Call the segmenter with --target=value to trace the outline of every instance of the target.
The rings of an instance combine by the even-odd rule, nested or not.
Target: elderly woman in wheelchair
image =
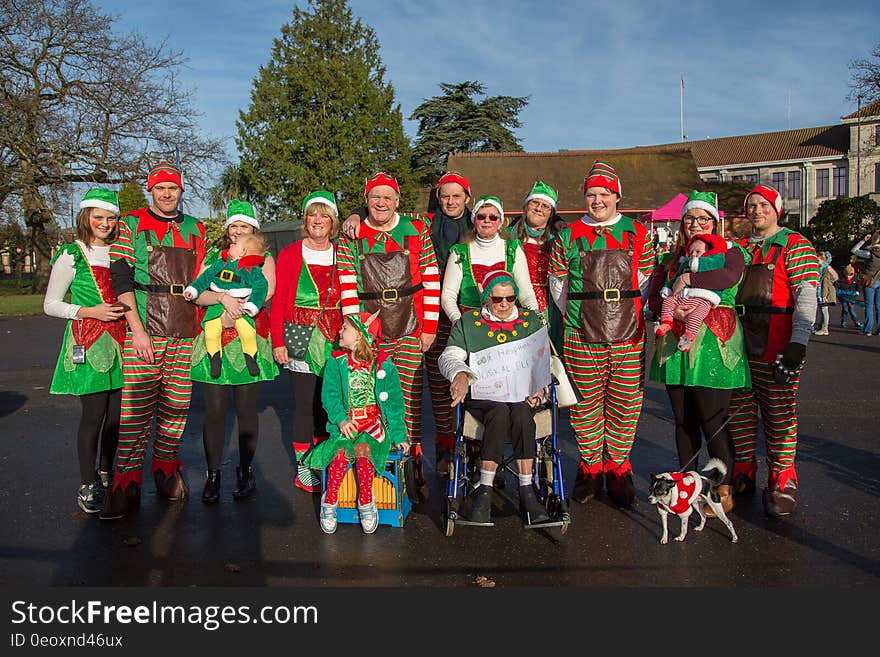
[[[447,535],[451,535],[453,522],[465,524],[491,524],[492,493],[499,467],[505,468],[504,446],[507,441],[511,442],[517,469],[520,511],[527,526],[548,522],[551,518],[547,508],[536,496],[534,468],[537,455],[535,413],[551,398],[549,389],[544,387],[531,394],[520,396],[521,401],[499,401],[505,394],[485,394],[486,385],[473,387],[480,378],[475,370],[489,361],[486,356],[493,348],[529,338],[542,329],[543,325],[537,313],[516,307],[518,288],[509,271],[489,271],[482,284],[482,309],[466,312],[453,326],[449,341],[439,360],[439,368],[444,377],[451,382],[450,389],[453,406],[461,404],[464,411],[483,425],[480,449],[479,482],[475,488],[465,472],[470,451],[461,439],[463,421],[459,422],[455,459],[450,474],[449,501],[456,506],[448,511]],[[468,481],[461,487],[470,491],[469,507],[464,520],[457,514],[457,494],[461,480]],[[549,355],[549,340],[546,347],[538,343],[538,353]],[[534,380],[529,371],[515,377],[525,380]],[[508,367],[517,367],[511,362]]]

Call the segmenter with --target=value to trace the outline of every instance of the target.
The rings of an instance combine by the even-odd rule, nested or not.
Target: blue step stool
[[[392,450],[389,454],[384,471],[375,473],[373,483],[373,496],[378,505],[379,524],[395,527],[403,527],[412,507],[411,501],[407,495],[403,462],[404,456],[400,450]],[[337,523],[360,524],[357,508],[357,485],[353,462],[349,466],[339,490],[337,513]],[[327,477],[326,468],[322,476],[323,487],[326,491]]]

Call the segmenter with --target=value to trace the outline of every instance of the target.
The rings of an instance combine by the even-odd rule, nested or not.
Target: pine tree
[[[254,81],[249,110],[240,113],[238,124],[242,173],[268,221],[298,218],[300,200],[313,189],[323,188],[336,193],[342,216],[362,203],[364,181],[380,170],[396,175],[405,193],[409,189],[410,146],[404,134],[402,118],[391,84],[385,81],[385,69],[380,60],[378,42],[373,29],[354,18],[346,0],[310,0],[306,11],[295,7],[293,21],[281,27],[281,36],[275,40],[270,62],[262,67]],[[401,208],[415,201],[411,191],[405,195]]]
[[[518,114],[528,103],[528,97],[495,96],[476,101],[473,97],[485,95],[485,85],[478,81],[466,81],[458,84],[440,83],[443,94],[428,99],[416,108],[409,118],[420,122],[413,150],[412,168],[422,184],[433,185],[445,169],[449,153],[460,152],[487,152],[491,151],[518,152],[524,150],[510,129],[520,127]]]
[[[119,191],[119,197],[120,213],[125,214],[134,210],[147,206],[148,202],[140,186],[131,182],[125,182]]]

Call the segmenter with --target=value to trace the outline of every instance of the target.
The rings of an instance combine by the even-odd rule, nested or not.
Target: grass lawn
[[[0,296],[0,316],[43,314],[43,295],[27,294],[4,294]]]

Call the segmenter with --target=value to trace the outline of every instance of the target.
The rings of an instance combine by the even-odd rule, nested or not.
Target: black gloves
[[[805,345],[790,341],[776,359],[773,374],[774,381],[778,384],[782,385],[790,382],[792,377],[801,369],[804,361],[806,348]]]

